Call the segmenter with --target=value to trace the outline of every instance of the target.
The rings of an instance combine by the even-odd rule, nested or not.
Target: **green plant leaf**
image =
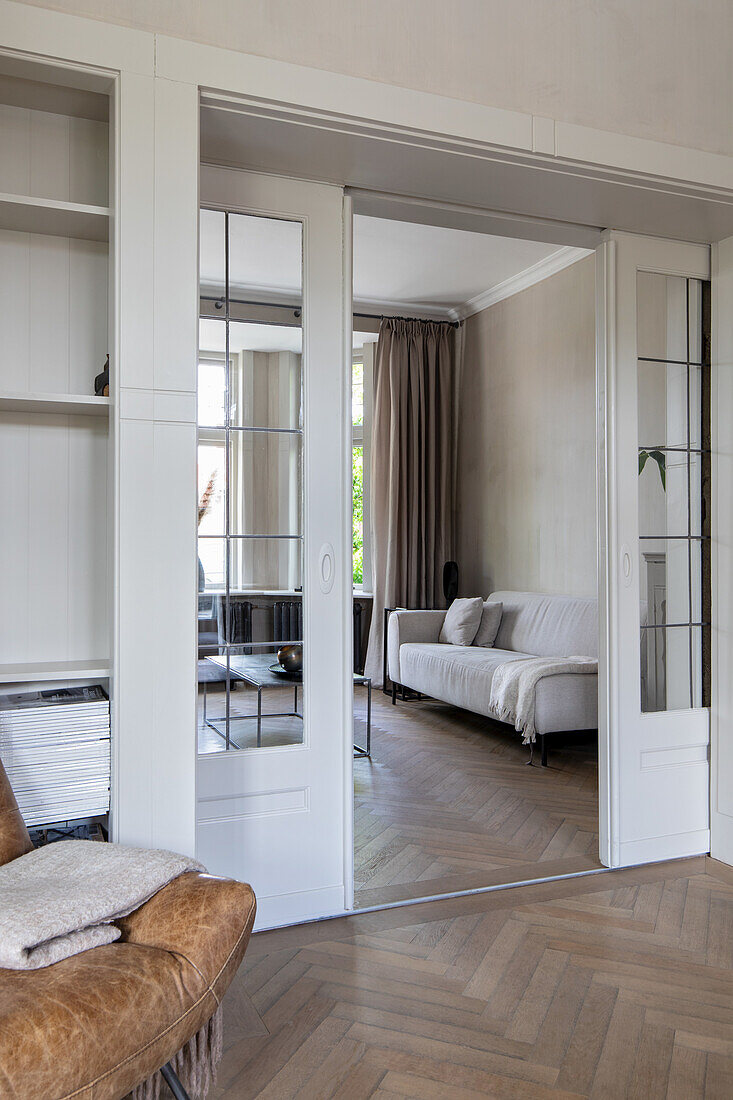
[[[657,464],[658,469],[663,490],[666,492],[666,457],[663,451],[657,450],[651,451],[651,456]]]
[[[661,450],[657,449],[649,451],[643,449],[639,451],[639,477],[643,471],[649,458],[653,459],[658,469],[663,491],[666,491],[666,456]]]

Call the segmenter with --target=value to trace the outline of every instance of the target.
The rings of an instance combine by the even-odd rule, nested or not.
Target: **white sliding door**
[[[689,855],[709,851],[710,544],[710,478],[709,251],[708,247],[612,233],[599,251],[601,399],[606,477],[601,470],[607,615],[601,634],[611,676],[601,697],[602,724],[606,723],[608,737],[601,730],[601,857],[612,867]]]
[[[201,306],[199,368],[199,705],[197,791],[197,854],[210,870],[250,881],[258,898],[258,928],[301,921],[344,910],[345,773],[351,742],[351,591],[349,441],[350,372],[344,358],[344,196],[339,188],[226,169],[204,168],[201,181]],[[285,645],[302,650],[303,671],[289,679],[277,660]]]

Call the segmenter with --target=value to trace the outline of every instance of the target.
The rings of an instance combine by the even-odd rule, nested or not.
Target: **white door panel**
[[[599,328],[599,349],[606,362],[600,399],[605,432],[603,453],[608,471],[602,522],[605,532],[605,564],[608,617],[602,632],[610,670],[607,699],[601,709],[608,727],[608,746],[602,741],[601,791],[602,859],[612,867],[709,851],[709,711],[702,704],[702,651],[700,619],[700,540],[694,518],[700,510],[699,475],[698,404],[691,398],[699,349],[689,335],[695,328],[690,318],[701,295],[699,280],[709,279],[708,247],[611,233],[601,251],[599,269],[604,318]],[[659,592],[660,562],[665,576],[663,597]],[[658,640],[661,657],[650,644],[650,637]],[[680,423],[685,424],[685,439],[679,437]],[[682,346],[676,333],[685,330]]]
[[[295,293],[287,269],[292,251],[288,223],[302,226],[302,359],[298,367],[299,347],[274,354],[256,350],[246,325],[228,324],[224,360],[240,372],[227,397],[230,441],[225,448],[231,498],[223,513],[229,548],[225,565],[228,602],[235,596],[253,607],[249,636],[256,644],[235,645],[230,634],[229,663],[267,652],[274,662],[276,645],[258,646],[255,640],[277,642],[267,633],[277,598],[302,607],[304,685],[291,709],[302,711],[303,721],[292,743],[269,742],[264,733],[261,747],[254,746],[252,718],[231,720],[235,710],[252,704],[257,695],[244,686],[223,700],[221,692],[210,692],[210,712],[229,715],[235,743],[225,751],[199,751],[197,773],[197,852],[209,870],[250,881],[258,898],[258,929],[343,912],[345,900],[344,853],[347,802],[343,789],[351,740],[351,618],[350,482],[347,464],[350,382],[344,358],[343,192],[339,188],[227,169],[203,168],[201,180],[202,207],[229,211],[227,300],[284,302]],[[302,379],[302,417],[293,404],[295,375]],[[216,264],[202,239],[202,266],[215,274]],[[276,228],[269,245],[257,245],[261,228],[265,240],[266,223]],[[272,691],[262,690],[262,710],[273,714]],[[216,429],[206,433],[206,445],[216,446]],[[253,585],[253,578],[268,576],[268,584]],[[290,730],[299,724],[291,715],[285,715]],[[247,573],[256,558],[261,572]],[[302,518],[296,504],[302,487]],[[296,558],[302,545],[302,576]],[[256,276],[262,283],[240,285]],[[232,392],[239,403],[233,413]],[[279,573],[274,558],[284,563]]]

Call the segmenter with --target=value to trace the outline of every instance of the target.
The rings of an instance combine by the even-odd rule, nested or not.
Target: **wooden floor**
[[[731,1100],[733,1091],[733,872],[709,860],[696,859],[402,907],[256,935],[225,1001],[225,1052],[215,1096],[220,1100],[328,1100],[416,1098],[422,1100],[478,1100],[485,1097],[542,1100],[590,1097],[594,1100]]]
[[[597,738],[570,735],[550,755],[548,768],[527,765],[530,753],[510,727],[431,700],[391,703],[381,691],[374,690],[372,759],[355,759],[355,887],[357,908],[487,886],[598,868]]]

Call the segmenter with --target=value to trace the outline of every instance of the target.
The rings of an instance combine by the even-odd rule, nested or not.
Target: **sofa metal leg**
[[[392,705],[396,705],[397,691],[397,684],[393,682],[392,685],[392,690],[391,699]]]
[[[161,1068],[161,1073],[172,1094],[176,1100],[190,1100],[189,1094],[184,1088],[169,1062]]]
[[[547,767],[548,756],[547,743],[546,735],[541,735],[541,764],[543,767]]]

